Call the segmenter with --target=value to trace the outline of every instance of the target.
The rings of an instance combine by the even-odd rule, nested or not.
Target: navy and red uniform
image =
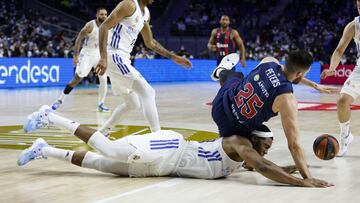
[[[222,59],[222,58],[231,53],[235,53],[237,47],[235,41],[232,37],[232,28],[229,27],[224,33],[221,28],[218,28],[216,29],[215,40],[216,51],[217,65],[219,65]]]
[[[278,115],[272,111],[273,102],[278,95],[289,92],[293,92],[292,83],[286,79],[281,67],[279,64],[272,62],[259,64],[254,70],[252,70],[246,78],[229,78],[221,88],[213,101],[212,114],[213,119],[218,126],[219,130],[220,136],[225,137],[235,135],[240,135],[249,138],[251,137],[251,132],[258,129],[261,125],[272,117]]]

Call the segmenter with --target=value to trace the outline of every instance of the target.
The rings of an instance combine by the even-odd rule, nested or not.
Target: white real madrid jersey
[[[84,41],[83,46],[82,48],[86,50],[95,52],[99,52],[99,28],[96,23],[96,20],[93,20],[89,22],[93,24],[93,27],[92,32],[88,34]]]
[[[130,59],[130,54],[136,41],[136,40],[146,21],[148,21],[150,17],[150,13],[147,7],[145,7],[145,11],[143,14],[137,1],[137,0],[133,0],[136,6],[136,9],[132,16],[127,17],[120,21],[109,33],[108,50],[113,51],[120,54],[123,58]]]

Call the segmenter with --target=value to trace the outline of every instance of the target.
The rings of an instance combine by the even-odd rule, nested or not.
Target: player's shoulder
[[[118,5],[116,9],[119,9],[117,10],[121,9],[131,11],[135,9],[136,9],[136,2],[135,4],[134,0],[124,0],[122,1],[118,4]]]

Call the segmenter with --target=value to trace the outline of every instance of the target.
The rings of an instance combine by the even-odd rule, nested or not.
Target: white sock
[[[350,132],[350,120],[348,121],[343,123],[339,123],[340,127],[340,136],[342,137],[346,137]]]
[[[51,112],[48,116],[50,121],[54,123],[54,125],[58,126],[59,127],[63,128],[67,130],[72,134],[74,134],[77,129],[80,125],[79,123],[73,121],[63,117]]]
[[[99,130],[101,133],[105,134],[105,135],[109,133],[109,132],[116,124],[120,120],[123,115],[129,111],[129,109],[126,104],[122,104],[118,106],[117,106],[112,113],[109,119],[105,121],[105,122],[101,127]]]
[[[51,157],[63,160],[70,162],[71,162],[74,152],[75,151],[60,149],[52,147],[45,147],[43,148],[42,149],[42,154],[46,157]]]
[[[62,92],[59,98],[57,99],[59,100],[63,103],[65,99],[66,95]]]
[[[99,83],[100,83],[98,91],[99,91],[98,94],[98,104],[101,105],[99,104],[104,104],[107,92],[107,77],[105,73],[103,76],[99,76]]]

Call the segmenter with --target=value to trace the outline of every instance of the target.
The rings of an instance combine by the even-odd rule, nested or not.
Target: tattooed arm
[[[192,63],[187,59],[183,57],[177,55],[164,48],[160,43],[153,38],[153,35],[150,27],[149,22],[146,22],[143,29],[142,29],[141,33],[143,37],[146,47],[147,47],[152,50],[161,55],[174,61],[175,63],[180,65],[186,68],[190,68],[192,65]]]

